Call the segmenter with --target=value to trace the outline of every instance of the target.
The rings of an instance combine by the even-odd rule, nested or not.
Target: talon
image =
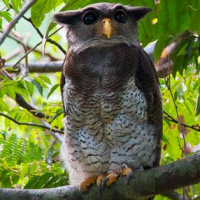
[[[105,179],[105,175],[99,175],[97,178],[96,183],[99,189],[100,193],[102,192],[103,188],[104,184],[103,186],[103,182]]]
[[[130,168],[123,168],[122,171],[122,176],[126,176],[128,181],[129,182],[133,173],[132,169]]]
[[[120,175],[114,172],[110,172],[112,173],[109,173],[106,177],[103,182],[103,185],[105,185],[105,183],[109,186],[110,185],[114,182],[115,182],[117,178],[117,177]]]
[[[81,183],[80,185],[80,189],[82,192],[86,192],[88,190],[89,186],[90,186],[96,182],[97,177],[90,177],[88,178]]]
[[[106,177],[103,181],[102,184],[102,189],[103,189],[105,185],[109,179],[109,178]]]

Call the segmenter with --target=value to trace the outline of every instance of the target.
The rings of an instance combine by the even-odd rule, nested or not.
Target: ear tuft
[[[53,20],[58,23],[61,24],[69,24],[69,19],[66,15],[66,12],[62,12],[58,13],[53,16]]]
[[[152,9],[145,7],[133,7],[132,12],[133,16],[137,21],[144,17],[146,14],[152,11]]]
[[[78,9],[77,11],[70,11],[64,12],[60,12],[54,15],[53,20],[58,23],[60,24],[64,24],[64,25],[68,24],[68,25],[73,23],[73,21],[75,21],[80,14],[81,13]]]

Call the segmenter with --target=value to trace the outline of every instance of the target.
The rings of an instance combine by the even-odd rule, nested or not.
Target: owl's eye
[[[90,25],[94,23],[98,18],[98,16],[94,11],[91,11],[87,12],[85,15],[84,14],[82,19],[85,25]]]
[[[126,23],[127,16],[124,10],[117,10],[115,13],[114,18],[117,22],[122,23]]]

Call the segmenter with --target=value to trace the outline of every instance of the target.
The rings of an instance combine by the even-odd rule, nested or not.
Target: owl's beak
[[[103,30],[102,28],[102,34],[107,36],[107,38],[110,38],[112,33],[112,28],[111,19],[107,18],[104,18],[102,21]]]

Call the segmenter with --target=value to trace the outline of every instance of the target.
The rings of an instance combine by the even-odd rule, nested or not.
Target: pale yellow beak
[[[110,38],[112,34],[112,27],[111,20],[108,18],[104,18],[102,21],[103,28],[102,33],[108,37],[106,38]]]

